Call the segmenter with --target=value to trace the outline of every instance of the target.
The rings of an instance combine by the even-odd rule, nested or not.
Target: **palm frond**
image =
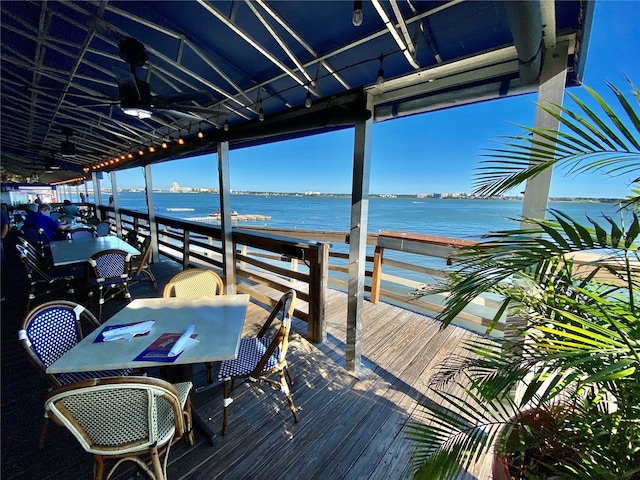
[[[601,172],[608,175],[622,175],[640,171],[640,141],[637,137],[640,125],[638,116],[622,92],[611,84],[606,83],[623,109],[620,115],[593,90],[584,87],[595,101],[601,111],[595,111],[573,94],[567,93],[577,107],[576,111],[557,105],[538,105],[547,113],[558,120],[567,131],[560,131],[519,126],[526,135],[511,136],[502,142],[503,148],[488,149],[484,157],[488,157],[475,172],[473,183],[474,193],[478,195],[494,196],[507,192],[552,166],[561,165],[570,173]],[[633,96],[640,96],[636,87],[631,83]],[[627,128],[627,122],[632,125],[636,133]],[[610,123],[606,123],[602,118],[607,118]]]

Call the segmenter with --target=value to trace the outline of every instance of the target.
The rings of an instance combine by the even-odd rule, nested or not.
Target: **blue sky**
[[[519,132],[512,124],[532,125],[534,121],[536,94],[517,97],[424,114],[375,124],[373,130],[372,159],[370,193],[397,193],[470,192],[473,172],[484,149],[490,148],[494,139]],[[288,192],[317,191],[327,193],[349,193],[351,189],[351,173],[353,154],[353,129],[258,147],[230,151],[230,176],[232,190]],[[583,83],[607,98],[604,82],[608,80],[624,91],[628,89],[623,73],[640,86],[640,1],[597,0]],[[209,155],[155,165],[152,169],[154,187],[166,189],[175,181],[181,186],[217,188],[216,155]],[[600,175],[570,177],[556,170],[551,185],[550,196],[601,197],[625,197],[629,192],[630,177],[604,178]],[[116,174],[119,188],[138,188],[144,185],[141,167]],[[584,100],[589,96],[583,88],[574,88],[570,91]]]

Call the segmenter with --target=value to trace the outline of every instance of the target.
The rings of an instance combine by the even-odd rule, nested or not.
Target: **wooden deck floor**
[[[345,329],[347,299],[345,294],[331,290],[328,296],[328,339],[323,345],[311,344],[305,340],[306,323],[295,321],[288,360],[295,382],[291,390],[301,420],[295,425],[286,403],[279,393],[268,388],[248,393],[231,405],[228,435],[215,437],[213,447],[197,432],[196,446],[188,447],[181,441],[171,450],[168,469],[169,479],[404,479],[410,477],[411,443],[405,438],[403,427],[407,420],[419,414],[419,405],[427,391],[427,382],[440,363],[466,339],[474,338],[474,334],[455,327],[440,331],[438,324],[427,317],[382,303],[375,305],[365,301],[363,332],[363,369],[357,377],[344,371]],[[2,479],[75,479],[92,477],[92,459],[64,429],[51,424],[42,450],[37,449],[46,384],[29,363],[17,339],[17,332],[26,307],[18,300],[21,280],[13,278],[10,287],[3,281],[2,326]],[[194,395],[193,403],[217,432],[221,425],[221,388]],[[268,315],[266,307],[251,303],[244,332],[249,333]],[[167,260],[152,266],[161,286],[181,268]],[[147,282],[131,287],[134,298],[159,296]],[[110,316],[125,305],[123,301],[113,300],[105,305],[105,316]],[[488,477],[477,473],[466,475],[468,479]]]

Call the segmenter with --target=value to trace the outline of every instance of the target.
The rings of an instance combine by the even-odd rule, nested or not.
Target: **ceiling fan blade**
[[[161,104],[164,106],[171,106],[176,103],[195,102],[201,104],[208,104],[216,99],[207,91],[191,91],[193,92],[188,92],[169,94],[161,94],[153,96],[154,104]]]
[[[165,107],[160,106],[155,108],[162,109],[167,109],[179,111],[185,113],[199,116],[204,117],[209,117],[222,114],[227,113],[227,110],[216,108],[199,107],[195,106],[170,104]]]
[[[32,91],[46,93],[53,93],[59,95],[73,96],[72,97],[85,99],[98,101],[113,102],[114,100],[106,95],[102,94],[98,94],[78,93],[67,90],[62,90],[53,88],[41,87],[27,86],[26,88]]]
[[[200,122],[204,120],[204,118],[197,114],[193,114],[186,112],[181,111],[171,108],[153,108],[154,114],[165,114],[172,117],[176,117],[180,118],[187,119],[194,122]]]

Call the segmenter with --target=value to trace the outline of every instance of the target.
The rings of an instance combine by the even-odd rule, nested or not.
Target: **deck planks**
[[[347,303],[347,294],[329,289],[326,306],[328,334],[325,344],[312,344],[305,339],[306,323],[294,319],[288,358],[293,379],[292,394],[301,420],[295,424],[283,395],[267,386],[253,390],[231,403],[228,434],[215,436],[213,448],[196,432],[196,445],[189,447],[183,442],[176,444],[170,452],[168,475],[170,479],[268,479],[290,478],[333,479],[401,479],[410,477],[411,445],[402,430],[408,419],[420,417],[419,403],[428,395],[429,378],[452,352],[458,351],[463,341],[475,338],[475,334],[456,327],[440,330],[440,325],[427,317],[383,303],[364,302],[362,352],[363,368],[356,376],[344,371]],[[2,310],[2,479],[45,478],[70,479],[91,477],[92,459],[64,429],[51,424],[44,448],[38,452],[37,444],[46,385],[28,362],[17,340],[17,327],[23,314],[17,307]],[[218,433],[222,423],[222,395],[220,387],[193,396],[193,403]],[[146,281],[131,287],[134,298],[159,296],[166,281],[181,267],[166,260],[152,266],[160,287],[157,293]],[[269,307],[252,303],[248,311],[245,334],[250,334],[268,315]],[[110,316],[126,304],[113,299],[105,305],[105,317]],[[197,384],[204,382],[204,366],[196,366]],[[127,473],[118,478],[130,478]]]

